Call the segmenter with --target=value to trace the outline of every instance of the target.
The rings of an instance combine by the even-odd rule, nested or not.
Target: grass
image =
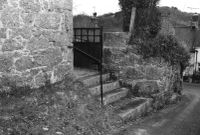
[[[0,93],[0,134],[3,135],[54,135],[58,134],[69,135],[104,135],[108,134],[111,130],[112,120],[107,116],[109,115],[105,108],[101,108],[101,105],[92,98],[88,91],[81,82],[74,81],[74,80],[68,77],[64,81],[54,85],[50,85],[39,89],[19,88],[15,90],[8,94],[4,93]]]

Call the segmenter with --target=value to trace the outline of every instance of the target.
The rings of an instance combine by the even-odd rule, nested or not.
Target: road
[[[184,86],[184,90],[183,92],[185,96],[181,102],[179,104],[171,106],[157,113],[155,113],[132,125],[128,128],[120,133],[119,135],[200,135],[200,84],[193,84],[185,83]]]

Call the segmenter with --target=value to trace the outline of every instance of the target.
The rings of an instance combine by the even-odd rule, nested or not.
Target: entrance
[[[74,28],[74,50],[74,65],[75,67],[93,69],[98,69],[98,65],[101,65],[102,63],[103,44],[103,29],[101,28]]]

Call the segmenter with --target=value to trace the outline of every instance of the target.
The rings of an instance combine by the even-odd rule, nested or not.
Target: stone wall
[[[69,73],[72,68],[72,63],[73,59],[72,51],[68,49],[68,46],[72,44],[72,31],[73,33],[72,24],[72,0],[1,0],[0,3],[0,69],[1,85],[6,85],[25,86],[29,86],[32,88],[36,88],[44,85],[48,80],[52,83],[62,80],[65,74]]]
[[[104,35],[104,48],[110,48],[108,47],[117,48],[121,47],[119,48],[127,47],[127,42],[129,38],[129,33],[125,32],[105,32]]]
[[[112,47],[113,45],[111,44],[109,45],[105,45],[110,47],[104,47],[104,59],[105,67],[112,72],[115,79],[120,79],[122,84],[126,87],[130,88],[130,95],[145,97],[154,99],[154,105],[155,109],[163,107],[165,103],[169,102],[172,95],[176,93],[179,94],[181,90],[180,81],[180,75],[179,68],[170,66],[170,64],[159,58],[155,58],[143,59],[143,57],[137,53],[137,45],[121,45],[117,47]],[[110,44],[111,42],[116,38],[111,38],[113,39],[109,39]],[[113,33],[113,36],[115,37],[116,33]],[[125,39],[121,40],[124,42]],[[106,44],[109,42],[105,42]]]

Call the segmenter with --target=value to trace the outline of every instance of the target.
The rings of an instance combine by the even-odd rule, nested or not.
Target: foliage
[[[76,28],[82,28],[83,27],[84,28],[91,27],[91,22],[92,24],[91,19],[91,17],[87,15],[81,14],[79,15],[77,15],[73,17],[73,27]]]
[[[140,39],[139,43],[137,40],[138,48],[139,48],[139,52],[144,58],[157,57],[163,58],[163,59],[168,62],[172,65],[176,65],[181,64],[181,65],[184,69],[189,63],[190,56],[188,52],[183,48],[173,36],[169,35],[165,36],[166,35],[158,35],[155,39],[146,41],[141,41]]]
[[[191,21],[192,14],[191,13],[183,12],[179,10],[175,7],[159,7],[160,12],[164,15],[166,15],[169,19],[170,21],[174,26],[182,24],[183,25],[190,25]]]
[[[121,12],[118,12],[114,13],[110,13],[102,15],[97,17],[98,25],[99,27],[103,27],[104,28],[104,32],[118,32],[122,31],[122,23],[123,25],[122,21],[123,21],[122,17],[122,13]],[[74,28],[81,28],[81,27],[85,28],[94,27],[94,22],[92,22],[93,20],[91,19],[94,19],[90,16],[82,14],[80,14],[73,17],[73,22]]]
[[[132,7],[136,7],[137,8],[136,13],[135,29],[134,33],[132,33],[134,36],[146,39],[151,38],[156,36],[159,31],[161,27],[161,15],[158,8],[156,6],[159,1],[160,0],[119,0],[119,3],[121,7],[123,13],[124,19],[124,30],[127,31],[128,31],[131,17]],[[135,33],[137,34],[134,34]]]
[[[123,20],[122,13],[120,12],[115,12],[117,13],[113,13],[105,14],[103,15],[98,17],[99,20],[98,21],[99,26],[102,26],[104,28],[104,32],[119,32],[123,31],[122,28]]]

